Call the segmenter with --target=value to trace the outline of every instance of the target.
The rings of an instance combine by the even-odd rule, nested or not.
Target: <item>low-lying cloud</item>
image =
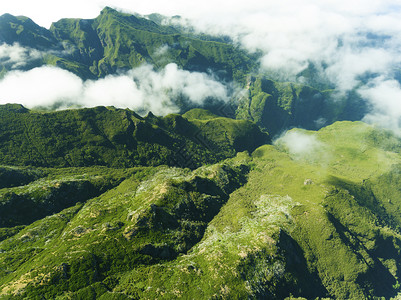
[[[327,145],[317,139],[315,135],[306,133],[300,130],[294,129],[286,132],[277,139],[274,143],[278,147],[283,149],[289,153],[290,157],[296,160],[305,160],[311,162],[322,164],[326,164],[329,160],[329,153]]]
[[[359,93],[371,103],[373,107],[372,111],[364,117],[364,121],[386,128],[391,129],[399,135],[401,135],[401,86],[399,82],[393,79],[387,79],[382,76],[370,81],[368,85],[360,89],[359,88]]]
[[[110,105],[132,109],[144,113],[151,111],[157,114],[162,115],[180,111],[174,102],[178,97],[183,97],[193,104],[201,105],[206,99],[211,98],[227,102],[229,98],[229,92],[226,86],[216,80],[210,75],[203,73],[180,70],[176,64],[171,63],[159,72],[155,71],[152,66],[146,64],[120,75],[109,75],[102,79],[82,81],[79,77],[67,71],[55,67],[45,66],[26,71],[10,71],[0,82],[0,104],[15,102],[20,103],[30,108],[35,107],[53,107],[64,108],[74,106],[92,107],[102,105],[106,106]]]
[[[188,3],[182,0],[165,1],[161,0],[142,1],[133,3],[125,0],[108,0],[107,5],[132,13],[148,14],[155,12],[169,16],[182,15],[183,19],[173,18],[174,22],[182,22],[186,25],[190,24],[202,32],[229,36],[239,46],[251,52],[260,53],[259,71],[269,76],[282,80],[298,81],[302,83],[311,84],[303,73],[311,66],[321,80],[337,90],[337,94],[345,95],[347,91],[355,90],[371,104],[374,109],[364,120],[399,130],[398,101],[401,90],[397,84],[401,66],[401,1],[395,0],[350,1],[346,0],[302,0],[268,1],[253,0],[243,1],[207,0]],[[34,1],[22,0],[20,1],[6,1],[2,7],[5,12],[30,16],[43,26],[49,27],[50,23],[62,17],[71,17],[94,18],[105,5],[104,0],[96,0],[79,4],[80,10],[76,10],[78,0],[73,0],[52,6],[44,0]],[[171,104],[159,91],[163,88],[156,84],[156,88],[148,87],[150,80],[144,81],[140,86],[137,79],[134,84],[121,78],[112,77],[105,79],[98,84],[111,84],[127,86],[127,98],[144,99],[140,97],[149,96],[158,99],[156,107],[162,102]],[[82,83],[80,90],[90,94],[89,90],[99,90],[100,87],[93,82]],[[154,100],[129,100],[136,105],[152,108]],[[188,87],[193,85],[187,81],[187,88],[178,90],[181,93],[191,94]],[[8,55],[8,62],[18,64],[20,60]],[[94,98],[101,99],[109,92],[105,91]],[[174,84],[172,89],[166,88],[174,95],[177,89]],[[192,101],[200,101],[192,93]],[[161,60],[165,47],[160,49]],[[3,49],[1,57],[10,49]],[[119,95],[115,97],[122,100],[125,95]],[[47,7],[45,15],[41,7]],[[200,84],[199,89],[208,91]],[[24,56],[23,51],[15,56]],[[183,73],[176,71],[178,77]],[[89,95],[81,99],[90,99]],[[175,110],[173,105],[169,110]]]
[[[17,43],[12,44],[14,45],[2,44],[0,46],[0,64],[6,66],[10,69],[14,69],[24,67],[29,63],[42,58],[42,53],[35,49],[23,47]]]

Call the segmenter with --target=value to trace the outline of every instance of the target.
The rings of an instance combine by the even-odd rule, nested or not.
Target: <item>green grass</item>
[[[122,272],[175,258],[180,253],[185,253],[201,239],[208,223],[228,198],[228,194],[246,181],[241,158],[238,163],[231,166],[230,162],[201,168],[195,171],[165,167],[136,169],[115,171],[125,178],[117,187],[110,189],[99,196],[37,221],[25,227],[4,231],[1,244],[0,262],[2,294],[15,294],[22,291],[24,296],[33,297],[42,294],[48,299],[61,294],[65,291],[73,292],[77,294],[93,292],[92,288],[86,288],[102,282],[106,286],[104,292],[113,288],[114,276]],[[68,172],[84,172],[85,169],[67,169],[63,178],[68,181]],[[46,179],[33,183],[38,186],[50,184]],[[114,171],[103,168],[97,171],[109,174]],[[60,176],[64,172],[60,168],[59,173],[51,176]],[[30,189],[28,184],[24,189]],[[24,243],[20,248],[19,243]]]
[[[283,130],[294,127],[299,127],[311,130],[316,130],[340,120],[358,120],[362,119],[366,111],[366,106],[358,95],[353,92],[339,99],[333,100],[333,90],[322,91],[312,87],[295,83],[287,82],[280,82],[268,79],[266,76],[260,75],[256,76],[249,76],[246,87],[248,94],[240,99],[236,109],[236,119],[250,119],[269,132],[273,137],[282,133]]]
[[[192,248],[190,252],[172,262],[154,266],[148,266],[126,273],[116,291],[145,298],[173,298],[178,296],[206,298],[217,297],[227,298],[264,297],[281,299],[290,296],[312,298],[361,299],[396,296],[400,265],[396,261],[400,251],[400,235],[397,228],[391,225],[388,219],[392,212],[387,210],[384,204],[369,186],[380,171],[386,174],[399,163],[398,154],[384,150],[382,144],[374,142],[371,136],[382,135],[380,131],[362,123],[343,122],[335,124],[318,132],[300,132],[316,137],[323,147],[314,151],[329,151],[330,155],[315,155],[316,158],[293,156],[282,147],[264,146],[256,150],[251,161],[247,160],[252,168],[246,185],[236,190],[209,225],[201,242]],[[398,139],[393,136],[389,137],[397,145]],[[365,143],[369,145],[369,152],[365,148]]]
[[[219,118],[211,120],[209,124],[202,125],[202,120],[193,119],[189,121],[177,115],[172,115],[161,118],[155,116],[144,118],[129,110],[118,109],[111,107],[102,107],[52,112],[29,111],[20,106],[4,105],[0,107],[2,130],[0,134],[0,163],[6,165],[53,167],[78,167],[98,165],[113,167],[153,166],[166,165],[195,168],[206,163],[215,163],[222,159],[235,156],[236,152],[245,150],[252,151],[257,147],[269,140],[268,136],[250,121],[238,121],[227,118]],[[217,132],[213,127],[220,126]]]

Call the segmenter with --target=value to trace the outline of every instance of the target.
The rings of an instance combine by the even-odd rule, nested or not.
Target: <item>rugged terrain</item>
[[[206,108],[219,116],[251,120],[274,136],[291,127],[299,127],[315,130],[339,120],[360,120],[365,114],[368,108],[357,93],[349,92],[333,101],[332,95],[335,91],[329,83],[323,84],[312,79],[313,76],[303,75],[308,84],[305,85],[274,81],[267,73],[260,73],[257,54],[250,54],[225,39],[190,33],[178,27],[162,25],[151,20],[158,20],[154,17],[147,18],[125,14],[106,7],[96,19],[63,19],[52,24],[50,29],[42,28],[26,17],[17,17],[7,14],[0,16],[0,43],[16,44],[40,53],[21,66],[16,66],[6,61],[0,65],[2,76],[15,69],[27,70],[45,65],[58,67],[69,71],[84,79],[95,79],[129,70],[145,63],[158,70],[172,63],[184,70],[209,73],[222,82],[232,84],[245,92],[233,96],[229,103],[223,103],[211,98],[203,104],[194,104],[183,98],[171,99],[180,109],[182,113],[199,106]]]
[[[93,297],[126,299],[167,297],[202,298],[282,298],[291,297],[347,299],[390,298],[396,296],[399,290],[401,234],[400,199],[400,140],[389,133],[359,122],[338,122],[316,132],[297,130],[290,131],[273,145],[264,145],[251,152],[238,152],[235,157],[192,170],[166,166],[113,169],[106,167],[45,168],[23,167],[2,167],[1,172],[2,181],[1,198],[1,225],[0,262],[2,294],[4,298],[39,298],[42,294],[46,298],[87,299]],[[306,145],[302,150],[292,143],[296,137]]]
[[[124,14],[106,7],[96,19],[62,19],[47,29],[40,27],[28,18],[7,15],[0,16],[0,42],[12,45],[17,44],[42,53],[27,64],[16,67],[6,62],[0,62],[2,77],[15,70],[27,70],[45,65],[57,66],[86,79],[96,79],[134,68],[145,62],[157,69],[174,62],[182,70],[211,73],[222,82],[235,84],[243,92],[226,102],[210,99],[203,104],[195,105],[180,97],[173,99],[181,113],[156,116],[150,112],[141,115],[129,109],[103,107],[57,110],[41,107],[27,108],[19,104],[0,105],[0,299],[377,299],[398,299],[401,295],[401,139],[396,134],[359,121],[369,109],[359,96],[352,91],[333,101],[334,87],[309,80],[308,85],[276,81],[257,70],[257,54],[246,53],[225,37],[213,37],[162,24],[163,17],[158,15],[143,17]],[[161,58],[159,48],[165,49]]]

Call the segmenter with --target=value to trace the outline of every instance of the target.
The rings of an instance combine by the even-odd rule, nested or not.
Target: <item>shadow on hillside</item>
[[[374,251],[368,250],[358,236],[352,232],[337,219],[332,214],[328,213],[328,217],[330,221],[335,227],[343,243],[352,250],[359,260],[368,266],[368,270],[364,273],[360,273],[356,281],[364,290],[365,294],[380,297],[390,298],[396,296],[393,286],[396,284],[396,280],[375,254]],[[378,243],[379,248],[383,246]],[[386,246],[392,246],[387,244]]]
[[[286,264],[286,272],[284,276],[284,280],[279,283],[277,290],[277,299],[283,299],[291,295],[295,297],[304,297],[308,299],[314,299],[318,297],[324,298],[330,295],[324,286],[316,271],[309,268],[305,259],[304,252],[296,241],[288,234],[283,229],[280,233],[279,242],[279,246],[282,251]]]

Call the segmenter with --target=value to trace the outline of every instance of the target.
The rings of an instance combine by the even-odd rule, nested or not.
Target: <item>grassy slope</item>
[[[327,145],[310,157],[292,157],[272,146],[263,146],[253,153],[253,167],[247,184],[233,193],[224,207],[209,225],[203,240],[187,254],[174,263],[149,267],[145,272],[150,275],[145,279],[136,271],[126,276],[118,291],[136,290],[144,298],[162,296],[169,298],[179,295],[208,298],[215,296],[241,298],[249,296],[281,299],[290,294],[309,298],[329,296],[338,299],[362,299],[374,296],[395,296],[398,287],[400,238],[397,227],[393,227],[382,217],[394,214],[390,207],[383,210],[382,206],[389,206],[387,200],[383,202],[370,193],[368,185],[377,175],[391,170],[393,164],[399,163],[399,154],[383,151],[380,143],[375,142],[376,131],[361,123],[337,123],[315,134]],[[329,151],[330,159],[328,164],[326,151]],[[391,203],[399,203],[395,197]],[[371,206],[370,201],[377,202]]]
[[[189,70],[206,71],[210,69],[217,71],[224,69],[226,73],[224,77],[230,79],[236,76],[240,76],[251,68],[252,64],[251,60],[241,51],[229,44],[212,41],[205,41],[185,36],[171,27],[158,25],[152,21],[119,12],[110,8],[106,7],[96,19],[89,20],[73,19],[63,19],[52,24],[50,30],[71,54],[68,60],[72,62],[82,64],[81,76],[90,73],[96,77],[102,77],[121,69],[130,69],[146,62],[152,64],[157,68],[162,67],[171,62],[175,62],[181,67]],[[69,66],[63,63],[60,57],[51,61],[69,70]],[[162,48],[166,50],[161,54]],[[76,73],[76,69],[70,70]]]
[[[2,294],[24,291],[33,298],[36,294],[51,297],[57,294],[74,299],[89,297],[125,299],[148,298],[257,298],[282,299],[291,295],[306,298],[325,297],[344,299],[390,298],[399,292],[401,238],[399,210],[401,206],[399,166],[401,158],[398,152],[400,140],[386,132],[380,131],[360,122],[340,122],[315,132],[296,130],[291,132],[314,141],[306,151],[294,151],[283,138],[274,145],[266,145],[259,148],[250,156],[243,152],[226,162],[192,171],[165,167],[138,169],[117,187],[98,197],[36,222],[26,227],[9,228],[5,234],[12,236],[0,243],[0,256]],[[194,112],[205,121],[215,117],[203,112]]]
[[[332,100],[332,91],[323,91],[295,83],[275,82],[260,75],[252,77],[257,68],[257,58],[233,45],[230,41],[225,42],[221,39],[202,39],[197,35],[183,32],[176,28],[161,25],[147,19],[119,12],[106,6],[96,19],[63,19],[52,24],[50,31],[40,27],[27,18],[5,15],[0,17],[0,28],[6,43],[11,44],[16,42],[28,47],[43,50],[39,58],[20,68],[29,69],[43,65],[54,65],[72,72],[84,79],[95,79],[114,74],[137,67],[144,63],[151,64],[157,71],[170,63],[175,63],[181,69],[210,73],[223,82],[235,82],[238,87],[245,88],[248,80],[248,96],[233,100],[231,112],[221,110],[221,103],[202,104],[220,114],[233,116],[236,114],[237,118],[252,120],[272,134],[273,136],[288,128],[299,127],[315,130],[339,120],[360,120],[366,112],[366,104],[354,93],[350,93],[340,99]],[[184,99],[172,99],[183,113],[195,106]],[[0,64],[0,76],[4,76],[13,67],[9,64]]]
[[[268,135],[261,132],[255,124],[249,121],[236,120],[225,118],[216,118],[210,121],[210,125],[202,126],[202,121],[195,118],[188,120],[178,115],[171,115],[161,118],[150,115],[144,118],[129,110],[100,107],[95,108],[42,113],[29,111],[18,105],[2,105],[0,109],[0,122],[2,130],[0,134],[0,163],[10,165],[28,165],[48,167],[61,167],[101,165],[115,167],[131,167],[139,165],[147,166],[166,165],[194,168],[206,163],[214,163],[222,159],[235,156],[236,151],[252,151],[257,147],[269,141]],[[219,125],[218,129],[209,127],[214,124]],[[221,136],[225,137],[222,141]]]
[[[366,105],[360,97],[352,92],[341,97],[334,95],[333,90],[322,91],[311,87],[295,83],[285,82],[277,82],[261,76],[249,78],[247,86],[248,95],[240,99],[236,112],[237,119],[247,119],[252,120],[274,136],[289,128],[298,127],[312,130],[316,130],[340,120],[360,120],[366,113]]]
[[[139,269],[143,266],[173,259],[179,254],[186,252],[201,239],[207,224],[228,199],[228,194],[245,182],[246,167],[240,164],[223,164],[204,167],[193,172],[186,169],[177,169],[164,167],[129,170],[131,175],[116,188],[108,191],[99,197],[80,203],[61,212],[33,223],[23,228],[19,227],[8,233],[9,237],[1,243],[0,265],[2,294],[15,293],[26,287],[27,296],[34,298],[40,295],[50,298],[67,290],[71,292],[86,293],[80,289],[97,282],[106,291],[112,289],[118,282],[120,273],[132,269]]]

